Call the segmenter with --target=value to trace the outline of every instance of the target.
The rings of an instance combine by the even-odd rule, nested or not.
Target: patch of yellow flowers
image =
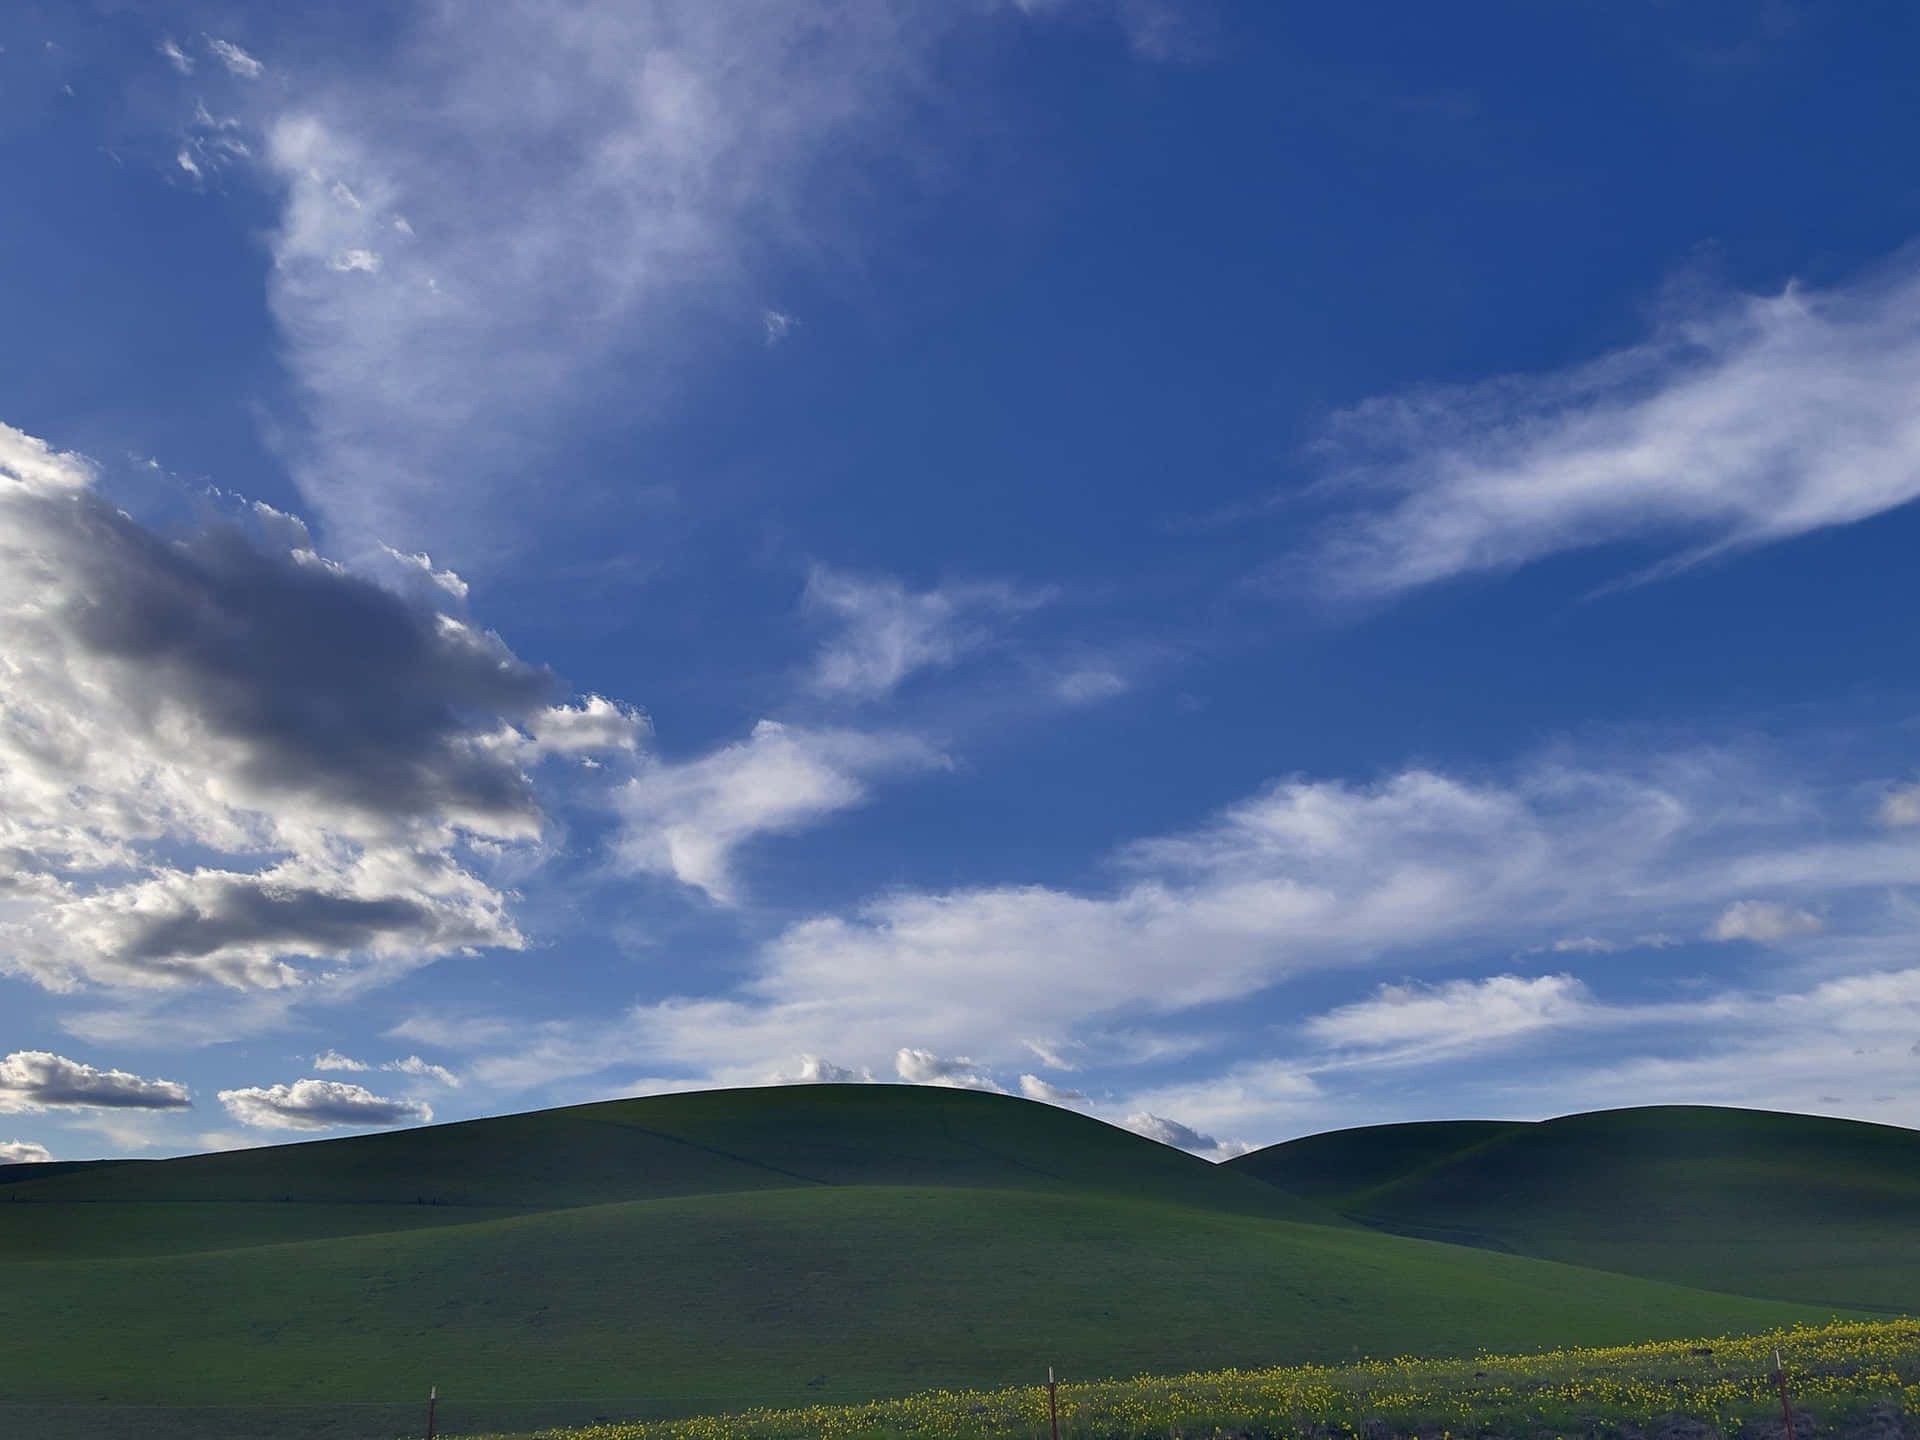
[[[1173,1437],[1260,1435],[1280,1440],[1366,1440],[1386,1434],[1452,1440],[1485,1435],[1543,1440],[1619,1436],[1623,1426],[1644,1427],[1669,1417],[1688,1417],[1730,1436],[1753,1422],[1780,1422],[1779,1398],[1773,1377],[1775,1351],[1782,1353],[1793,1404],[1825,1422],[1883,1407],[1897,1415],[1920,1416],[1920,1319],[1842,1323],[1715,1340],[1677,1341],[1448,1361],[1407,1359],[1061,1384],[1058,1393],[1061,1435],[1079,1440],[1169,1440]],[[540,1432],[543,1440],[942,1440],[1039,1440],[1049,1432],[1046,1387],[1029,1386],[995,1391],[935,1391],[901,1399]]]

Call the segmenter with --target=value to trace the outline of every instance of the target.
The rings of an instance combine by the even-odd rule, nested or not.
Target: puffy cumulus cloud
[[[365,1072],[374,1068],[369,1064],[344,1055],[335,1050],[329,1049],[312,1057],[311,1064],[313,1068],[320,1071],[345,1072]]]
[[[1022,1074],[1019,1078],[1020,1093],[1028,1099],[1056,1105],[1079,1105],[1087,1103],[1089,1098],[1084,1092],[1055,1085],[1034,1074]]]
[[[431,1107],[417,1100],[380,1097],[358,1084],[305,1077],[290,1084],[220,1090],[217,1096],[235,1120],[250,1127],[315,1130],[348,1127],[387,1127],[431,1122]]]
[[[1530,978],[1508,975],[1430,985],[1413,984],[1381,985],[1369,999],[1338,1008],[1307,1021],[1304,1032],[1318,1044],[1336,1049],[1368,1051],[1370,1064],[1392,1057],[1405,1060],[1430,1056],[1436,1052],[1497,1044],[1531,1032],[1582,1022],[1593,1007],[1585,984],[1569,974]]]
[[[804,599],[806,609],[836,621],[840,632],[820,650],[809,683],[818,694],[865,700],[888,694],[916,671],[951,665],[963,654],[991,640],[991,620],[1027,611],[1047,602],[1047,591],[1030,591],[1002,582],[980,582],[914,592],[892,577],[859,577],[818,567],[810,575]]]
[[[15,1140],[0,1143],[0,1165],[36,1163],[46,1163],[52,1161],[52,1155],[46,1147],[36,1143]]]
[[[263,506],[174,540],[157,534],[98,496],[86,462],[0,424],[0,749],[0,967],[57,989],[86,984],[158,986],[205,979],[236,987],[286,987],[302,980],[302,962],[371,957],[406,960],[468,948],[520,944],[503,895],[481,875],[478,848],[536,842],[543,822],[528,768],[549,754],[632,744],[641,720],[599,698],[560,704],[555,679],[464,619],[393,593],[318,555],[299,520]]]
[[[1246,1153],[1254,1147],[1239,1141],[1222,1141],[1180,1122],[1145,1111],[1138,1111],[1125,1116],[1125,1126],[1146,1138],[1208,1158],[1222,1159]]]
[[[1753,900],[1740,900],[1731,904],[1717,917],[1708,933],[1710,938],[1719,941],[1745,940],[1766,943],[1818,933],[1824,928],[1824,921],[1814,913],[1772,902]]]
[[[1300,1062],[1282,1059],[1237,1060],[1218,1072],[1199,1075],[1132,1094],[1126,1107],[1128,1112],[1162,1116],[1172,1112],[1187,1117],[1187,1125],[1200,1132],[1253,1134],[1266,1144],[1290,1134],[1303,1134],[1352,1123],[1356,1107],[1330,1091]],[[1236,1140],[1233,1154],[1249,1148]]]
[[[0,1060],[0,1113],[72,1108],[104,1110],[184,1110],[192,1105],[186,1087],[174,1081],[144,1078],[115,1068],[104,1070],[45,1051],[17,1051]]]
[[[768,1077],[770,1083],[790,1084],[811,1083],[872,1083],[875,1077],[869,1067],[855,1069],[837,1065],[816,1055],[804,1054],[799,1057],[798,1067],[793,1071],[777,1070]]]
[[[1375,399],[1337,418],[1325,439],[1329,460],[1366,499],[1327,539],[1321,558],[1328,584],[1351,595],[1392,593],[1465,573],[1506,569],[1561,551],[1632,538],[1680,548],[1671,565],[1868,518],[1920,495],[1920,254],[1908,251],[1878,276],[1824,292],[1793,285],[1774,296],[1731,296],[1671,313],[1645,342],[1567,372]]]
[[[617,845],[617,859],[628,871],[668,876],[725,904],[738,898],[731,864],[738,849],[760,835],[793,833],[865,800],[869,779],[941,765],[945,759],[919,739],[842,730],[808,730],[763,719],[747,739],[687,762],[648,761],[615,795],[624,823]]]
[[[460,575],[450,569],[436,569],[430,555],[425,552],[406,553],[382,544],[379,549],[392,563],[412,576],[420,578],[444,591],[457,600],[466,600],[470,586]]]
[[[1003,1089],[984,1068],[965,1056],[945,1058],[923,1049],[902,1047],[895,1055],[895,1072],[901,1080],[910,1084],[962,1088],[1004,1093]]]

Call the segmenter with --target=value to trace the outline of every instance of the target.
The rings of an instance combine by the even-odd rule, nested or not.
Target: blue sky
[[[1910,637],[1920,582],[1920,187],[1906,158],[1916,20],[1901,6],[1281,7],[1147,0],[529,3],[391,5],[321,18],[250,6],[28,4],[0,20],[0,259],[9,283],[0,400],[0,1150],[10,1159],[180,1152],[716,1084],[868,1079],[988,1086],[1072,1106],[1212,1156],[1338,1125],[1661,1102],[1725,1102],[1920,1124],[1920,702]]]

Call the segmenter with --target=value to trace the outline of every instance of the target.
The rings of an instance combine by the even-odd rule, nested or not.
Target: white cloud
[[[36,1143],[14,1140],[0,1143],[0,1165],[49,1162],[53,1159],[50,1151],[45,1147]]]
[[[795,316],[772,308],[765,309],[762,315],[765,344],[769,347],[775,346],[787,338],[800,323]]]
[[[973,582],[915,592],[893,577],[857,577],[817,566],[810,576],[803,601],[807,609],[835,620],[840,632],[820,651],[810,680],[818,694],[857,700],[886,696],[916,671],[951,665],[964,654],[985,644],[993,637],[990,621],[1033,609],[1047,602],[1048,592],[1023,589],[1005,582]]]
[[[325,1072],[361,1072],[370,1071],[373,1067],[369,1064],[344,1055],[335,1050],[329,1049],[312,1057],[311,1065],[314,1069]]]
[[[84,1108],[108,1110],[177,1110],[191,1107],[186,1087],[176,1082],[145,1078],[117,1069],[103,1070],[44,1051],[16,1051],[0,1060],[0,1112],[18,1112],[62,1108]]]
[[[361,247],[354,247],[339,252],[328,261],[329,268],[341,273],[356,272],[371,274],[377,273],[381,268],[382,258],[379,252]]]
[[[757,313],[758,263],[774,244],[841,240],[831,199],[874,149],[909,144],[888,118],[923,80],[919,63],[942,33],[967,20],[965,7],[795,5],[770,9],[738,0],[672,0],[638,7],[560,0],[557,4],[418,9],[396,43],[350,73],[288,73],[287,99],[261,118],[270,166],[288,196],[275,238],[270,298],[310,422],[292,457],[306,499],[350,552],[374,538],[414,548],[433,540],[464,562],[499,539],[503,507],[530,519],[569,501],[548,485],[536,507],[519,478],[576,417],[608,402],[611,374],[623,375],[620,404],[650,412],[668,401],[717,313]],[[403,214],[413,238],[374,274],[336,275],[331,262],[355,250],[379,251]],[[441,503],[452,476],[459,476],[460,510]],[[359,200],[356,208],[335,197],[342,184]]]
[[[1774,296],[1736,296],[1671,312],[1646,342],[1566,372],[1372,400],[1337,418],[1326,439],[1329,457],[1349,485],[1376,499],[1337,529],[1321,557],[1329,584],[1351,595],[1395,592],[1466,573],[1507,569],[1561,551],[1628,539],[1659,543],[1675,565],[1864,519],[1920,497],[1920,254],[1909,253],[1873,279],[1822,292],[1793,286]]]
[[[257,1128],[302,1129],[314,1130],[347,1127],[383,1127],[431,1122],[432,1108],[420,1101],[381,1097],[354,1083],[304,1078],[291,1083],[260,1087],[245,1087],[218,1091],[218,1098],[237,1122]]]
[[[303,985],[308,961],[414,961],[470,947],[519,945],[505,895],[481,875],[486,846],[534,846],[544,823],[528,768],[547,754],[577,748],[586,732],[614,740],[616,707],[592,697],[578,708],[556,704],[554,676],[517,658],[496,635],[360,578],[316,553],[301,521],[264,506],[175,540],[157,535],[97,495],[88,463],[0,424],[0,727],[0,967],[55,989],[90,984],[158,988],[201,979],[246,989]]]
[[[924,1049],[901,1047],[895,1055],[895,1072],[901,1080],[910,1084],[970,1089],[1003,1093],[1003,1089],[984,1068],[965,1056],[946,1058]]]
[[[738,899],[731,864],[737,851],[759,835],[794,833],[866,800],[868,779],[939,766],[943,758],[918,739],[841,730],[806,730],[763,719],[748,739],[682,764],[648,760],[615,797],[624,820],[616,854],[629,871],[669,876],[726,904]]]
[[[1222,1141],[1180,1122],[1145,1111],[1137,1111],[1127,1115],[1124,1122],[1126,1127],[1148,1138],[1173,1147],[1216,1159],[1222,1159],[1246,1153],[1254,1147],[1243,1142]]]
[[[1920,783],[1889,792],[1884,798],[1877,813],[1881,824],[1892,827],[1920,825]]]
[[[264,70],[262,63],[237,45],[218,37],[206,36],[205,41],[208,49],[231,74],[239,78],[250,79],[258,78]]]
[[[1765,943],[1818,933],[1824,928],[1824,922],[1816,914],[1775,903],[1755,900],[1739,900],[1728,906],[1715,920],[1709,932],[1709,938],[1720,941],[1743,940]]]
[[[158,53],[180,74],[190,74],[195,66],[192,58],[186,54],[171,36],[164,36],[156,47]]]
[[[792,1072],[777,1070],[767,1077],[769,1082],[782,1084],[797,1083],[872,1083],[875,1078],[870,1068],[862,1067],[858,1070],[837,1065],[816,1055],[804,1054],[799,1057],[799,1068]]]
[[[191,118],[182,131],[175,164],[197,184],[233,164],[251,157],[251,150],[242,134],[243,124],[236,116],[214,116],[203,102],[197,102]],[[149,468],[160,469],[156,463],[149,461]]]
[[[1370,999],[1338,1008],[1309,1020],[1303,1030],[1315,1043],[1336,1049],[1372,1052],[1369,1063],[1379,1063],[1382,1051],[1396,1052],[1399,1059],[1426,1058],[1437,1052],[1486,1046],[1540,1030],[1580,1023],[1593,1003],[1585,985],[1570,974],[1530,978],[1502,975],[1476,980],[1456,980],[1437,985],[1405,984],[1380,986]]]
[[[1101,702],[1116,697],[1128,691],[1129,683],[1125,676],[1112,669],[1100,667],[1086,667],[1069,670],[1055,681],[1054,692],[1057,698],[1070,705],[1081,705]]]
[[[424,552],[404,553],[384,544],[381,549],[389,558],[405,569],[423,576],[431,583],[458,600],[465,600],[469,593],[468,583],[454,571],[435,568],[430,555]]]
[[[651,732],[650,722],[642,711],[598,695],[587,695],[577,706],[552,706],[532,715],[526,725],[532,753],[542,756],[577,757],[590,754],[635,753]]]
[[[1029,1073],[1019,1076],[1020,1093],[1028,1099],[1056,1105],[1074,1105],[1087,1103],[1089,1098],[1084,1092],[1054,1085],[1038,1076]]]
[[[433,1081],[450,1088],[458,1088],[461,1084],[460,1078],[451,1070],[443,1066],[429,1062],[417,1055],[409,1055],[402,1058],[386,1062],[379,1067],[382,1071],[406,1074]]]

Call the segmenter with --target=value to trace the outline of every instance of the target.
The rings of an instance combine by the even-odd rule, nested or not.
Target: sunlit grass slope
[[[1251,1435],[1273,1440],[1319,1440],[1375,1434],[1510,1437],[1621,1435],[1631,1431],[1771,1435],[1780,1432],[1780,1400],[1771,1372],[1782,1355],[1799,1434],[1895,1436],[1920,1413],[1920,1322],[1900,1320],[1778,1331],[1727,1339],[1719,1337],[1446,1361],[1405,1359],[1064,1383],[1056,1393],[1061,1434],[1076,1440],[1158,1440],[1169,1435]],[[1001,1391],[948,1391],[851,1407],[819,1406],[636,1424],[616,1423],[546,1434],[542,1440],[844,1440],[885,1435],[920,1440],[1038,1440],[1050,1431],[1049,1401],[1045,1387],[1030,1384]]]
[[[1370,1226],[1720,1290],[1866,1309],[1920,1312],[1920,1132],[1850,1121],[1713,1107],[1650,1107],[1576,1115],[1536,1124],[1377,1127],[1297,1140],[1230,1162],[1230,1167],[1329,1204]]]
[[[1416,1352],[1438,1355],[1756,1328],[1827,1317],[1827,1310],[1725,1296],[1404,1237],[1083,1190],[813,1186],[658,1199],[379,1234],[141,1258],[9,1262],[2,1268],[10,1343],[0,1349],[0,1395],[16,1401],[291,1403],[401,1399],[434,1384],[464,1404],[635,1395],[680,1412],[865,1399],[942,1385],[999,1385],[1030,1377],[1050,1362],[1085,1377]]]

